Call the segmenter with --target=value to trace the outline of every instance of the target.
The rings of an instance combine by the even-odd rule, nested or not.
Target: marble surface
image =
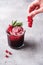
[[[28,1],[30,0],[0,0],[0,65],[43,65],[43,13],[41,13],[37,15],[34,17],[33,26],[34,27],[30,28],[27,26],[26,16],[27,18],[27,10],[28,6],[33,0]],[[15,20],[22,21],[24,25],[24,27],[26,30],[24,42],[25,46],[22,48],[18,50],[15,49],[11,49],[8,45],[6,31],[8,24],[11,23],[12,20]],[[5,58],[6,53],[5,52],[6,48],[7,49],[13,53],[13,54],[8,57],[10,58]]]

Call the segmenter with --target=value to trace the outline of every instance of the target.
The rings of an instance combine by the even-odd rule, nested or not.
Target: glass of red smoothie
[[[9,25],[9,27],[7,29],[7,33],[8,43],[10,47],[15,48],[22,48],[20,47],[24,46],[24,39],[25,31],[23,27],[18,25],[12,26],[14,25]]]

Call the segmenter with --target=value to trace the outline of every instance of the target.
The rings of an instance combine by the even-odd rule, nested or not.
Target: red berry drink
[[[11,26],[7,29],[7,31],[8,43],[10,47],[14,48],[18,48],[22,47],[24,43],[23,44],[24,40],[24,36],[25,32],[23,27],[19,26],[13,26],[9,25]]]

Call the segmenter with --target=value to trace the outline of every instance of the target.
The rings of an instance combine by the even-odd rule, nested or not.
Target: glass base
[[[24,43],[19,47],[13,47],[8,44],[12,49],[22,49],[20,48],[24,47]]]
[[[19,47],[17,47],[18,49],[24,47],[24,44],[23,44]]]

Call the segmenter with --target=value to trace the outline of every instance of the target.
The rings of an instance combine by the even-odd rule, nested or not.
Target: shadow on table
[[[27,47],[32,48],[34,48],[32,49],[36,48],[36,42],[26,42],[25,40],[24,45],[23,49],[24,48],[29,48]]]
[[[37,49],[37,42],[35,41],[24,41],[24,46],[20,49],[25,49],[23,50],[30,49],[36,51]]]

